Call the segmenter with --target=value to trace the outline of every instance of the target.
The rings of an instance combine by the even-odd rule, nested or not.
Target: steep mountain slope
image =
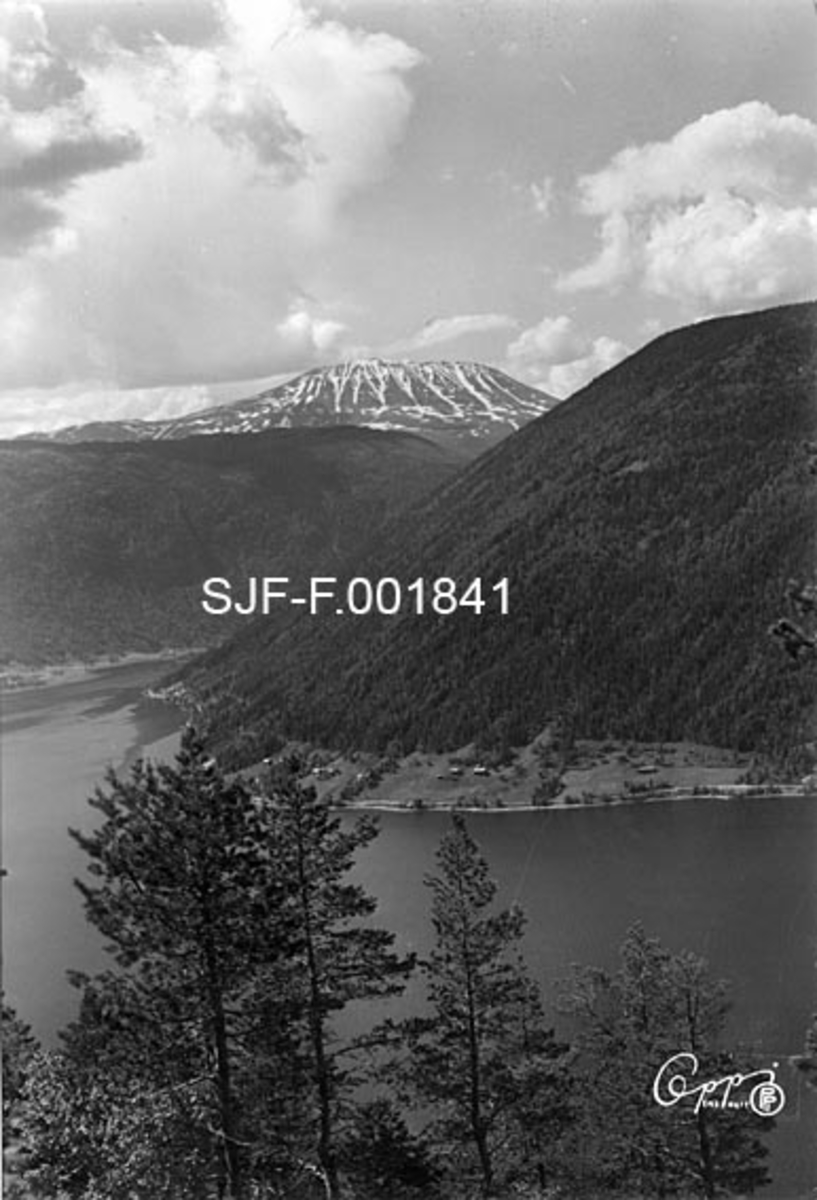
[[[766,633],[781,611],[788,577],[812,575],[815,565],[815,477],[809,473],[805,441],[815,436],[815,304],[794,306],[706,322],[665,335],[472,464],[407,517],[387,526],[376,548],[355,564],[356,576],[397,578],[405,587],[417,578],[453,577],[460,589],[479,576],[489,602],[479,615],[465,606],[450,615],[337,616],[331,606],[324,616],[300,619],[284,640],[263,620],[190,668],[185,678],[209,703],[222,751],[244,761],[261,753],[279,731],[335,746],[381,747],[395,737],[407,747],[451,748],[473,740],[524,742],[558,710],[584,735],[703,740],[747,749],[797,741],[814,700],[814,675],[796,670]],[[492,584],[508,579],[509,613],[502,616]]]
[[[387,517],[448,477],[462,460],[416,436],[337,427],[323,430],[277,430],[251,437],[217,436],[159,443],[53,445],[19,441],[0,443],[0,662],[50,662],[105,653],[211,643],[228,634],[230,617],[206,615],[200,606],[202,580],[216,574],[240,583],[253,574],[302,578],[309,573],[330,574]]]
[[[390,362],[379,359],[368,359],[311,371],[254,397],[194,413],[178,420],[102,422],[60,430],[47,439],[59,442],[174,439],[206,434],[258,432],[277,427],[309,427],[348,424],[419,433],[445,445],[455,444],[477,453],[558,403],[553,397],[519,382],[499,370],[474,363],[444,362]]]

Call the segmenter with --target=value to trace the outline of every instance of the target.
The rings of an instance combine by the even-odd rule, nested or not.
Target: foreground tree
[[[463,1182],[475,1174],[483,1195],[489,1196],[516,1177],[532,1177],[544,1182],[548,1152],[566,1120],[566,1079],[560,1063],[564,1049],[544,1025],[539,995],[518,954],[525,919],[518,907],[491,913],[497,888],[463,818],[457,814],[437,853],[439,872],[425,881],[432,891],[432,919],[437,941],[429,958],[420,965],[427,984],[429,1015],[404,1022],[397,1030],[407,1049],[399,1068],[406,1095],[421,1106],[431,1106],[436,1116],[430,1132]]]
[[[147,1082],[134,1066],[129,1079],[79,1062],[70,1054],[43,1052],[32,1061],[20,1110],[20,1173],[26,1182],[20,1196],[70,1197],[74,1200],[109,1200],[113,1197],[127,1197],[131,1200],[196,1200],[212,1194],[214,1177],[211,1139],[205,1126],[189,1108],[193,1098],[182,1089],[161,1089]]]
[[[89,871],[98,883],[79,882],[89,920],[102,932],[121,971],[93,981],[77,977],[86,994],[81,1019],[67,1037],[76,1062],[91,1062],[124,1085],[140,1074],[155,1095],[172,1095],[192,1122],[191,1141],[204,1134],[211,1148],[215,1194],[237,1200],[247,1194],[247,1145],[252,1139],[238,1091],[237,1075],[247,1051],[241,1001],[261,966],[297,951],[297,937],[288,921],[291,897],[275,853],[275,830],[268,811],[240,781],[227,783],[193,728],[187,727],[175,767],[137,762],[125,781],[110,772],[107,792],[99,788],[91,802],[104,819],[92,834],[71,833],[90,857]]]
[[[4,1184],[4,1194],[11,1200],[25,1196],[26,1192],[20,1182],[21,1155],[24,1151],[24,1133],[21,1123],[22,1110],[27,1081],[39,1052],[39,1045],[30,1028],[3,999],[2,1006],[2,1106],[3,1156],[2,1173]]]
[[[699,1108],[689,1102],[662,1109],[653,1098],[653,1084],[660,1066],[682,1052],[695,1054],[699,1062],[698,1079],[716,1079],[738,1071],[749,1072],[754,1067],[722,1048],[721,1040],[730,1006],[726,983],[711,979],[705,961],[688,952],[673,955],[636,925],[628,934],[621,948],[621,965],[614,974],[595,968],[575,968],[571,979],[562,985],[562,1009],[573,1017],[578,1120],[570,1132],[561,1180],[572,1196],[713,1196],[750,1193],[769,1180],[763,1161],[768,1152],[760,1140],[772,1123],[745,1110]]]
[[[12,1121],[22,1093],[29,1065],[38,1051],[38,1043],[30,1028],[17,1014],[14,1009],[3,1000],[2,1005],[2,1112],[4,1123]]]
[[[355,1114],[353,1122],[347,1130],[341,1145],[341,1159],[344,1165],[344,1173],[351,1183],[354,1200],[439,1200],[443,1200],[440,1171],[433,1160],[428,1147],[421,1138],[411,1133],[402,1115],[391,1101],[380,1099],[361,1106]]]
[[[401,957],[393,951],[394,934],[370,925],[377,902],[347,878],[357,855],[377,834],[376,822],[364,817],[351,826],[332,815],[326,802],[318,798],[314,788],[302,785],[293,766],[289,773],[272,780],[266,801],[291,902],[290,918],[298,949],[283,965],[275,989],[266,989],[267,1003],[279,1003],[274,997],[285,996],[286,1021],[267,1022],[267,1028],[286,1029],[289,1040],[288,1062],[292,1065],[295,1090],[289,1094],[301,1111],[297,1128],[302,1139],[306,1131],[329,1197],[340,1197],[339,1139],[354,1111],[354,1095],[360,1080],[358,1047],[338,1039],[334,1025],[336,1018],[349,1004],[399,995],[414,964],[413,956]],[[259,1045],[263,1038],[263,1022],[259,1027]]]
[[[358,1086],[351,1048],[335,1040],[334,1019],[348,1004],[401,991],[412,963],[392,953],[393,936],[370,925],[376,902],[344,877],[377,830],[369,819],[345,828],[289,768],[269,777],[264,786],[225,779],[194,730],[186,729],[175,767],[136,763],[125,780],[112,773],[91,802],[104,819],[92,834],[72,833],[89,856],[92,883],[79,882],[89,919],[106,937],[117,968],[93,978],[74,976],[83,996],[78,1020],[65,1032],[63,1053],[45,1057],[29,1082],[24,1105],[30,1181],[82,1200],[116,1196],[241,1200],[260,1195],[286,1197],[342,1194],[337,1142]]]

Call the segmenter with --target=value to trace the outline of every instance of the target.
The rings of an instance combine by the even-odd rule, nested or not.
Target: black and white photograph
[[[817,3],[813,0],[0,0],[0,780],[2,800],[2,1092],[4,1196],[11,1200],[810,1200],[817,1196]]]

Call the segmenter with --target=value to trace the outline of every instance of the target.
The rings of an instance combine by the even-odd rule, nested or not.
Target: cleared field
[[[645,799],[668,788],[714,787],[739,783],[750,765],[750,756],[726,749],[691,743],[632,743],[577,741],[564,770],[560,774],[561,788],[547,801],[535,797],[540,783],[541,744],[533,743],[514,752],[513,759],[501,766],[486,766],[472,745],[444,755],[419,753],[387,759],[366,753],[345,757],[294,745],[289,749],[308,754],[312,767],[310,779],[319,793],[341,807],[411,809],[564,807],[569,805]],[[260,773],[261,763],[241,773],[250,776]]]

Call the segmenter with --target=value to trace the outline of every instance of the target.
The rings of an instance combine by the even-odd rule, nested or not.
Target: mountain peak
[[[517,381],[500,370],[474,362],[391,360],[375,357],[346,361],[330,367],[311,370],[246,402],[225,407],[252,420],[251,406],[262,403],[289,417],[293,424],[364,424],[380,428],[399,429],[425,434],[455,433],[478,440],[496,440],[551,408],[556,401],[546,394]]]
[[[121,421],[71,427],[40,438],[58,441],[176,439],[205,434],[254,433],[277,427],[314,427],[349,424],[418,434],[443,443],[465,445],[476,452],[508,435],[558,403],[544,392],[517,381],[499,369],[474,362],[391,360],[371,356],[308,371],[251,397],[192,413],[180,419],[154,422]]]

